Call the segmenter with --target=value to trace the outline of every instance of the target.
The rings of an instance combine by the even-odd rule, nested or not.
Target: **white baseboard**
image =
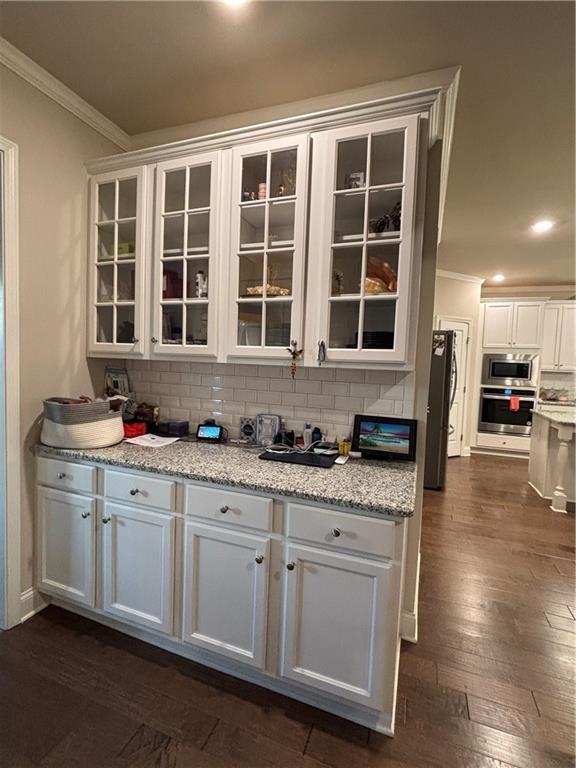
[[[400,628],[400,634],[402,639],[413,643],[417,643],[418,633],[418,623],[417,614],[409,611],[403,610],[401,615]]]
[[[466,457],[472,456],[471,455],[471,450],[470,446],[465,446],[462,448],[461,455],[461,456]]]
[[[21,622],[24,622],[45,608],[49,603],[37,590],[32,587],[22,592],[20,597],[21,609]]]

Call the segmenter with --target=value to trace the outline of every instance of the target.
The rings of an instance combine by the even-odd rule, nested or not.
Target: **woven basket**
[[[91,449],[107,447],[121,442],[124,437],[123,421],[120,413],[112,412],[104,416],[98,416],[93,420],[82,423],[62,424],[45,417],[43,423],[40,440],[42,444],[53,447],[76,449]]]
[[[56,423],[67,425],[89,423],[96,420],[108,418],[110,413],[110,405],[108,401],[81,402],[71,402],[67,401],[63,398],[50,398],[43,401],[44,417]]]

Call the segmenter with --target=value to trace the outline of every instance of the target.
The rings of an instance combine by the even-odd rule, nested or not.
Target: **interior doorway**
[[[18,146],[0,136],[0,629],[7,629],[21,621],[20,578],[20,424],[19,401],[20,394],[19,353],[18,215]]]
[[[451,330],[455,332],[454,363],[452,375],[455,379],[455,387],[450,412],[450,422],[447,453],[448,457],[461,456],[465,448],[464,435],[467,398],[467,386],[471,319],[464,319],[442,316],[438,318],[437,326],[438,330]]]

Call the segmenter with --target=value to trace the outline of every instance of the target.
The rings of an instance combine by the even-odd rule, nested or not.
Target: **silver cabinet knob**
[[[262,564],[264,560],[264,556],[260,554],[258,554],[257,556],[256,554],[255,560],[256,564],[260,565],[261,564]]]
[[[223,514],[226,514],[229,510],[229,506],[225,505],[220,508],[220,512]]]
[[[60,472],[57,473],[57,478],[61,480],[65,478],[66,477],[66,473]]]
[[[83,519],[86,519],[91,516],[89,515],[92,513],[88,512],[83,512],[81,515]]]
[[[151,339],[151,342],[154,344],[158,343],[158,339],[157,338],[153,336]]]
[[[340,537],[342,532],[341,531],[339,528],[333,528],[331,531],[332,536],[335,538],[336,538]]]
[[[107,524],[111,521],[111,517],[104,517],[102,518],[102,522],[103,524]]]
[[[292,571],[295,569],[295,564],[294,562],[290,562],[286,564],[286,566],[287,570]]]
[[[139,489],[135,488],[129,491],[130,495],[133,496],[137,495],[140,492]]]

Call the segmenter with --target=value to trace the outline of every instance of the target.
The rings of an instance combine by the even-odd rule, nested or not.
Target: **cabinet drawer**
[[[188,485],[185,492],[185,508],[186,514],[222,523],[229,523],[259,530],[266,531],[270,530],[273,500],[241,493],[236,493],[214,488],[210,488]]]
[[[528,436],[491,434],[487,433],[478,433],[476,442],[478,447],[484,447],[497,449],[529,452],[530,448],[530,437]]]
[[[37,478],[39,483],[66,490],[92,494],[96,492],[96,467],[87,466],[43,457],[38,457]]]
[[[173,511],[175,504],[175,492],[176,482],[150,477],[105,470],[105,493],[106,497],[134,503],[141,507],[151,507],[168,511]]]
[[[288,504],[286,533],[288,537],[316,543],[331,548],[342,548],[388,558],[401,557],[401,552],[396,552],[396,525],[393,521],[372,519],[355,515],[298,504]]]

